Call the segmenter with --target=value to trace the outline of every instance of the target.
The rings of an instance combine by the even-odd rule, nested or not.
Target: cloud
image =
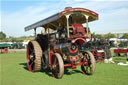
[[[85,2],[81,0],[72,0],[76,2],[66,3],[63,2],[65,1],[55,2],[50,3],[48,2],[43,2],[36,5],[30,6],[28,6],[25,8],[12,13],[4,11],[1,12],[1,25],[3,32],[4,32],[9,36],[14,36],[31,35],[33,32],[34,31],[24,32],[24,27],[34,23],[45,18],[54,14],[58,12],[63,10],[66,6],[78,7],[87,8],[96,12],[99,13],[99,20],[94,22],[89,23],[89,25],[91,29],[92,32],[105,32],[103,31],[109,32],[113,30],[120,29],[118,30],[124,29],[128,29],[127,23],[128,21],[128,15],[127,17],[128,11],[128,3],[124,1],[119,2],[113,1],[115,2],[111,1],[97,2],[98,1],[90,2]]]
[[[90,2],[95,1],[109,1],[107,0],[63,0],[67,2],[67,3],[76,2],[83,2],[81,1],[87,2],[92,1]],[[110,0],[113,1],[128,1],[128,0]]]
[[[39,8],[35,8],[29,7],[25,9],[21,11],[20,11],[10,14],[3,13],[2,16],[2,30],[6,32],[7,35],[16,36],[24,35],[23,34],[24,30],[23,30],[26,25],[29,24],[33,23],[35,21],[40,17],[42,16],[38,14],[40,13],[40,12],[44,10],[44,9]]]
[[[109,1],[107,0],[87,0],[90,1]],[[113,1],[128,1],[128,0],[110,0]]]
[[[99,32],[103,32],[101,33],[106,32],[120,32],[120,31],[125,29],[128,33],[127,29],[128,29],[127,23],[128,21],[127,13],[128,15],[128,8],[119,8],[121,9],[109,11],[105,13],[100,13],[99,18],[99,19],[96,23],[97,23],[96,26],[94,22],[94,26],[93,23],[91,24],[93,29],[92,30],[96,29],[98,30],[94,30],[98,33]]]
[[[75,2],[73,1],[77,2],[86,1],[84,0],[64,0],[67,2]]]
[[[1,11],[0,14],[0,31],[2,31],[1,28],[2,27],[1,24],[2,26],[1,21]]]
[[[54,10],[50,10],[50,12],[48,8],[43,6],[38,7],[32,6],[30,6],[26,8],[16,12],[12,13],[6,13],[2,12],[2,17],[1,21],[2,25],[1,28],[2,26],[2,31],[3,31],[8,35],[14,36],[29,35],[34,32],[32,31],[28,32],[24,32],[24,27],[34,23],[47,17],[57,12],[54,8]]]
[[[127,30],[128,28],[127,24],[128,20],[128,15],[127,17],[128,11],[128,2],[126,1],[114,2],[116,1],[112,2],[114,1],[105,1],[103,2],[82,2],[82,3],[80,2],[74,5],[72,4],[73,7],[78,7],[87,8],[96,12],[99,14],[99,20],[94,22],[89,23],[89,25],[91,29],[92,32],[100,33],[103,32],[101,33],[105,32],[109,32],[118,30],[118,32],[120,32],[119,30]]]

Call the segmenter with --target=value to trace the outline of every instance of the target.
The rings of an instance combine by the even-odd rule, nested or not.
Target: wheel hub
[[[30,59],[33,59],[33,57],[34,56],[30,55]]]

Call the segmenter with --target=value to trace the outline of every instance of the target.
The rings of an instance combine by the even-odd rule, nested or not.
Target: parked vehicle
[[[91,51],[95,58],[96,62],[101,62],[106,58],[107,59],[111,57],[110,46],[109,42],[108,41],[104,39],[105,40],[92,38],[91,37],[90,41],[89,41],[83,45],[83,49],[86,50],[87,50]]]
[[[128,43],[128,39],[120,39],[118,42],[118,44],[116,48],[114,50],[115,56],[121,56],[121,54],[124,54],[124,56],[127,56],[128,48],[127,49]]]
[[[24,47],[22,42],[13,42],[10,46],[9,48],[12,49],[22,49],[26,47]]]
[[[25,27],[25,31],[28,31],[34,29],[36,38],[35,39],[35,40],[29,42],[27,48],[27,64],[29,71],[33,72],[37,71],[41,71],[41,69],[45,69],[50,68],[51,72],[52,70],[52,75],[57,78],[62,78],[62,77],[64,73],[64,69],[70,68],[75,69],[77,65],[80,65],[83,73],[86,74],[90,75],[94,73],[96,66],[95,58],[94,57],[92,53],[88,50],[83,50],[82,48],[84,44],[85,43],[87,42],[86,39],[92,36],[91,35],[89,32],[88,26],[88,22],[98,20],[98,14],[90,10],[82,8],[76,8],[67,7],[64,11],[60,12],[45,19],[35,23],[29,26]],[[42,34],[36,34],[36,31],[37,27],[43,27],[44,33],[42,30]],[[83,26],[84,22],[86,25],[86,27]]]
[[[1,43],[3,44],[0,44],[0,53],[8,53],[8,48],[10,45],[5,43]]]

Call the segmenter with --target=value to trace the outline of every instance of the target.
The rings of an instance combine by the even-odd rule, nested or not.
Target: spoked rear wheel
[[[53,77],[58,78],[62,78],[62,77],[64,73],[64,64],[62,59],[60,55],[61,54],[56,53],[54,55],[53,53],[52,60],[52,71]]]
[[[96,61],[97,63],[98,61],[98,57],[96,49],[94,49],[92,53],[93,54]]]
[[[43,54],[40,46],[37,41],[32,41],[28,43],[27,50],[27,62],[28,70],[32,72],[39,71],[41,70],[41,58],[42,54]]]
[[[105,59],[106,55],[105,51],[102,49],[94,49],[92,53],[93,54],[96,61],[97,62],[101,62]]]
[[[81,62],[84,64],[82,65],[81,66],[82,72],[85,74],[90,75],[94,73],[96,66],[96,64],[95,59],[93,55],[90,51],[85,51],[83,54],[83,59],[82,57]],[[86,64],[85,65],[85,63],[86,63]]]

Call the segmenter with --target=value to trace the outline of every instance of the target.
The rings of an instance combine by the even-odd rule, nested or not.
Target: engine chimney
[[[65,10],[72,9],[72,7],[65,7]]]

